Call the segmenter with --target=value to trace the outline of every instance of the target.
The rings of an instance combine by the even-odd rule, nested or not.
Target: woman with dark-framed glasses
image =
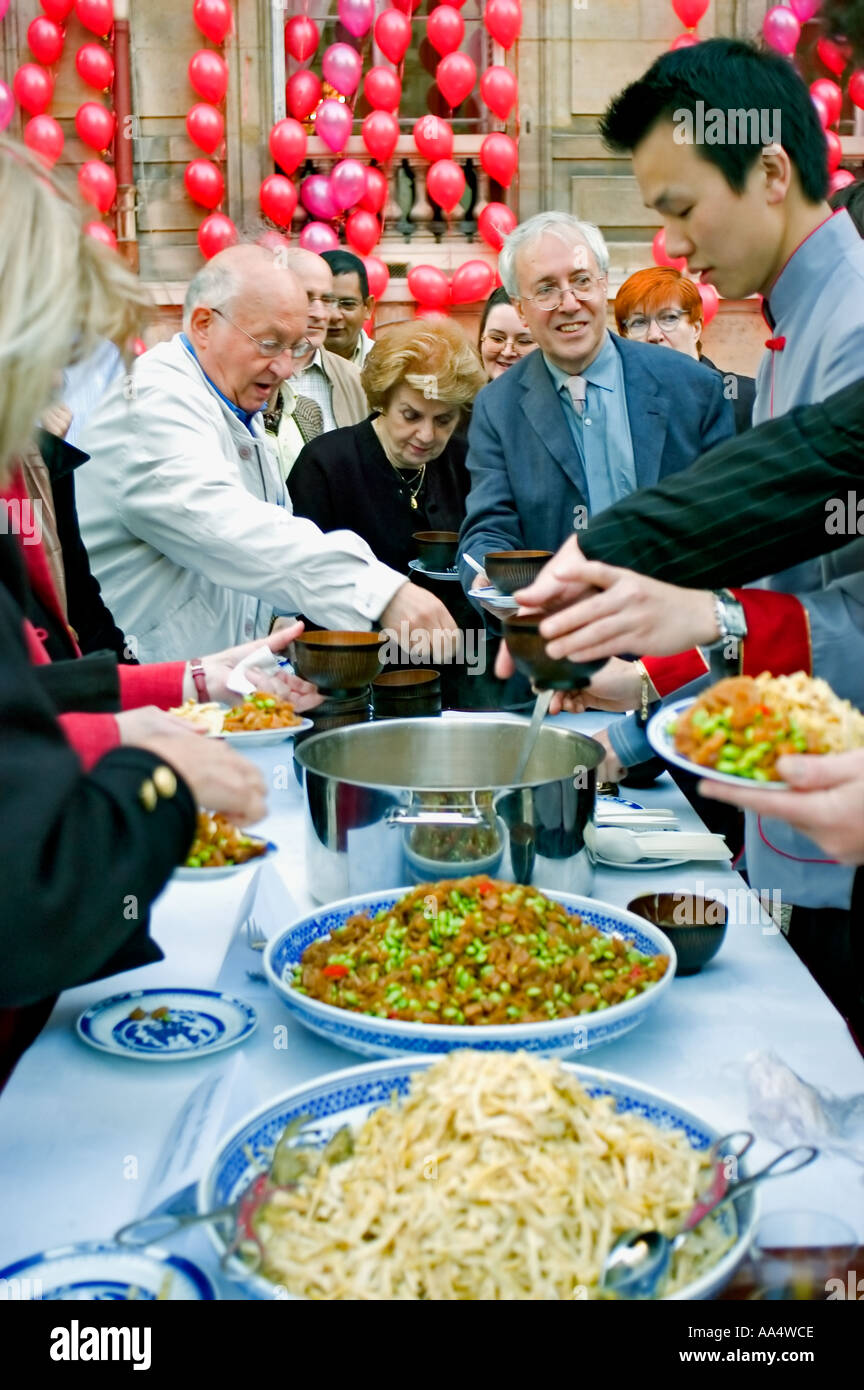
[[[736,433],[750,428],[755,389],[755,378],[720,370],[702,353],[703,305],[695,284],[675,268],[656,266],[633,273],[620,287],[614,305],[616,322],[620,336],[682,352],[721,374],[724,380],[724,393],[734,406]]]
[[[529,330],[520,318],[506,290],[501,285],[491,293],[485,304],[480,324],[478,345],[484,369],[490,380],[494,380],[535,349],[537,344]]]

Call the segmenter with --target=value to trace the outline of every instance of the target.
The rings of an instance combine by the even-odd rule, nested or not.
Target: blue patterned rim
[[[100,1001],[83,1012],[76,1021],[76,1031],[84,1042],[108,1055],[153,1060],[182,1059],[209,1055],[236,1045],[248,1038],[257,1029],[258,1019],[257,1011],[245,1001],[220,991],[180,987],[175,989],[154,987],[115,995]],[[96,1035],[95,1025],[108,1010],[118,1005],[132,1005],[155,996],[160,997],[172,996],[186,998],[191,1002],[219,1001],[230,1007],[239,1017],[239,1025],[230,1030],[222,1020],[200,1009],[194,1011],[195,1016],[205,1021],[210,1035],[207,1041],[181,1049],[160,1049],[153,1044],[117,1034],[120,1021],[111,1030],[113,1044],[108,1044]],[[180,1011],[175,1005],[174,1012]]]
[[[444,1053],[464,1046],[479,1051],[522,1050],[540,1053],[586,1051],[616,1038],[638,1025],[671,985],[678,962],[674,947],[663,932],[626,910],[575,895],[536,889],[608,935],[618,934],[645,955],[667,954],[671,961],[662,979],[642,994],[600,1012],[541,1022],[485,1026],[426,1024],[377,1018],[334,1006],[298,993],[285,979],[286,971],[300,960],[307,945],[328,935],[354,913],[389,908],[413,888],[399,888],[375,895],[360,895],[337,902],[308,914],[271,939],[265,951],[263,963],[269,982],[301,1024],[345,1047],[370,1055],[409,1053]]]
[[[135,1249],[100,1241],[87,1241],[41,1251],[19,1260],[0,1270],[0,1280],[8,1280],[41,1265],[48,1265],[58,1260],[77,1257],[100,1256],[109,1258],[122,1255],[128,1258],[138,1258],[174,1269],[191,1283],[202,1301],[213,1301],[218,1299],[215,1287],[207,1275],[196,1265],[183,1257],[172,1254],[156,1246],[151,1246]],[[76,1287],[85,1287],[95,1284],[103,1285],[111,1281],[103,1277],[76,1281]]]
[[[374,1062],[332,1073],[298,1085],[245,1116],[223,1140],[197,1188],[198,1212],[209,1211],[234,1201],[253,1176],[268,1166],[276,1143],[290,1121],[305,1115],[323,1123],[317,1135],[306,1130],[307,1140],[322,1146],[342,1121],[343,1114],[364,1106],[370,1111],[408,1094],[413,1074],[441,1059],[433,1057],[406,1057]],[[577,1078],[591,1097],[613,1096],[620,1113],[632,1111],[664,1130],[682,1131],[696,1151],[707,1149],[719,1136],[719,1132],[665,1093],[615,1075],[575,1063],[561,1062],[565,1070]],[[673,1301],[702,1298],[725,1283],[746,1252],[757,1215],[757,1194],[752,1189],[734,1201],[735,1214],[727,1217],[738,1222],[736,1243],[714,1266],[691,1285],[668,1297]],[[230,1275],[258,1298],[274,1298],[274,1285],[232,1260]],[[210,1225],[207,1231],[221,1257],[227,1247],[216,1226]],[[353,1117],[360,1124],[366,1116]]]

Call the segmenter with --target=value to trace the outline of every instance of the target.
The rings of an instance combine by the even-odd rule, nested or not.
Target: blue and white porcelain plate
[[[214,1301],[218,1296],[212,1283],[202,1270],[188,1260],[153,1246],[138,1250],[93,1240],[33,1254],[0,1270],[0,1284],[6,1291],[6,1297],[18,1301]]]
[[[414,572],[424,574],[429,577],[434,579],[446,581],[458,581],[459,578],[458,567],[456,566],[443,570],[434,570],[426,568],[418,558],[408,562],[408,568]]]
[[[214,867],[181,865],[176,868],[172,876],[174,881],[189,882],[204,884],[224,879],[243,872],[252,867],[259,866],[279,848],[273,843],[249,834],[247,838],[267,845],[264,853],[242,863]]]
[[[742,789],[748,788],[763,791],[781,791],[789,789],[789,785],[779,781],[764,782],[720,772],[709,766],[702,766],[681,755],[676,748],[674,736],[676,722],[695,702],[695,698],[690,697],[663,707],[649,720],[645,731],[649,742],[656,753],[669,763],[700,778],[720,782]]]
[[[617,870],[642,872],[679,866],[688,862],[686,858],[647,858],[638,860],[632,863],[626,863],[615,860],[609,860],[598,854],[597,863],[603,866]],[[619,796],[602,795],[597,797],[597,805],[604,804],[618,805],[629,809],[640,810],[646,809],[640,804]],[[669,833],[676,833],[675,827],[668,827]]]
[[[254,1032],[258,1022],[257,1013],[248,1003],[220,992],[194,989],[148,989],[112,996],[87,1009],[76,1021],[77,1035],[87,1044],[103,1052],[132,1059],[172,1062],[211,1055],[243,1042]]]
[[[236,1201],[254,1178],[269,1167],[275,1145],[290,1121],[309,1115],[315,1130],[305,1141],[323,1146],[343,1124],[358,1129],[372,1111],[408,1094],[413,1074],[439,1059],[411,1057],[367,1064],[307,1081],[267,1103],[246,1117],[224,1138],[197,1189],[198,1212],[209,1212]],[[694,1150],[707,1149],[721,1134],[674,1099],[627,1078],[577,1064],[563,1063],[592,1097],[612,1096],[618,1110],[634,1112],[662,1129],[683,1131]],[[735,1235],[734,1244],[718,1263],[690,1285],[668,1297],[672,1300],[706,1299],[725,1285],[746,1253],[757,1215],[757,1193],[752,1189],[738,1197],[726,1212],[729,1235]],[[286,1293],[233,1258],[226,1263],[225,1272],[252,1297],[260,1299],[286,1298]],[[217,1225],[208,1225],[208,1233],[221,1257],[231,1233]]]
[[[485,1026],[430,1024],[384,1019],[330,1005],[298,992],[292,987],[293,969],[310,943],[330,935],[356,913],[375,914],[400,900],[412,888],[401,888],[348,898],[318,909],[272,937],[264,953],[263,966],[269,982],[298,1022],[329,1041],[364,1056],[392,1057],[407,1053],[444,1053],[465,1047],[484,1051],[527,1051],[547,1056],[584,1052],[618,1038],[642,1022],[660,1002],[673,979],[677,962],[673,945],[662,932],[626,910],[588,898],[540,888],[536,889],[605,934],[620,936],[644,955],[669,955],[670,964],[660,981],[634,998],[601,1011],[546,1022]]]
[[[489,585],[470,590],[470,597],[503,611],[510,611],[515,612],[520,606],[512,596],[499,591],[494,585]]]

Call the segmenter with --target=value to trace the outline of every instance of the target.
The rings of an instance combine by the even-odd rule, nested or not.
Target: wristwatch
[[[728,589],[712,591],[716,621],[720,636],[703,649],[707,657],[710,670],[715,680],[721,679],[731,674],[740,674],[742,654],[740,644],[748,634],[746,616],[742,605]]]

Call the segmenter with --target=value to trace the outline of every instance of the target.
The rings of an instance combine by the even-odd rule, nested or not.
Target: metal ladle
[[[724,1165],[728,1158],[740,1159],[754,1143],[756,1137],[748,1131],[739,1131],[719,1139],[713,1147],[717,1162],[714,1181],[710,1192],[696,1204],[675,1236],[669,1237],[656,1230],[624,1232],[616,1241],[606,1259],[600,1281],[600,1289],[626,1299],[650,1299],[656,1296],[657,1288],[668,1272],[672,1256],[684,1243],[690,1234],[705,1218],[724,1204],[769,1178],[790,1174],[807,1166],[818,1156],[819,1151],[811,1146],[799,1146],[783,1151],[755,1174],[731,1183],[725,1178]],[[733,1147],[733,1141],[744,1140],[739,1148]]]

